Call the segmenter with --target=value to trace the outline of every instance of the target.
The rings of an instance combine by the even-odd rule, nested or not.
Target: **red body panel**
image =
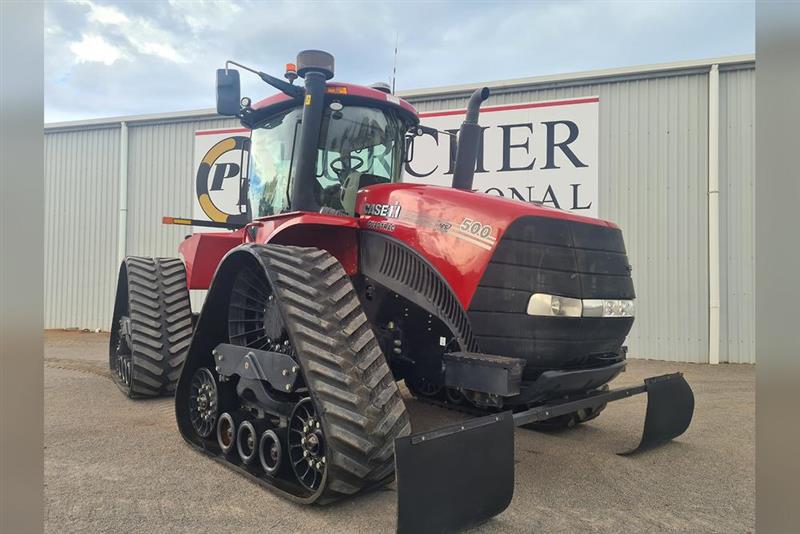
[[[428,260],[449,284],[464,308],[468,307],[485,269],[501,236],[513,221],[522,216],[537,216],[571,220],[593,224],[615,227],[611,222],[576,215],[568,212],[479,193],[443,187],[415,184],[382,184],[362,189],[359,193],[356,211],[363,214],[376,211],[377,207],[388,206],[387,215],[361,215],[358,223],[363,229],[388,235],[405,243]],[[460,229],[465,220],[469,220],[467,232]],[[398,205],[400,210],[393,212],[391,208]]]
[[[210,285],[212,278],[219,263],[228,251],[242,243],[244,234],[244,228],[233,232],[216,232],[196,233],[184,240],[179,246],[180,255],[186,267],[187,283],[189,289],[207,289]]]
[[[443,187],[415,184],[381,184],[362,189],[357,196],[356,212],[363,214],[358,218],[326,214],[295,212],[257,219],[241,230],[222,233],[198,233],[185,240],[179,248],[186,265],[189,289],[205,289],[209,287],[218,264],[227,252],[241,244],[249,242],[318,247],[327,250],[341,262],[350,277],[358,273],[358,230],[383,233],[403,242],[424,257],[447,281],[464,308],[468,307],[481,278],[504,231],[520,216],[536,216],[570,220],[599,225],[615,227],[612,223],[550,208],[484,194]]]
[[[179,246],[180,254],[186,266],[188,289],[208,289],[218,265],[224,256],[235,247],[248,242],[281,244],[322,248],[334,255],[343,265],[348,275],[353,276],[358,272],[358,249],[357,236],[358,224],[354,218],[334,215],[297,212],[293,212],[275,216],[256,219],[243,229],[231,232],[214,232],[196,233],[183,241]]]
[[[358,252],[357,235],[358,225],[355,219],[351,217],[325,214],[296,212],[257,219],[249,225],[258,228],[252,240],[248,234],[247,238],[248,242],[281,244],[299,246],[317,247],[328,251],[340,261],[348,274],[353,277],[358,271]]]

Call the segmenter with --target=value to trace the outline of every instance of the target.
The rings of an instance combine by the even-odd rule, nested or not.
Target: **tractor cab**
[[[375,184],[400,181],[403,168],[405,137],[410,123],[389,106],[362,105],[349,103],[339,95],[326,95],[316,152],[316,162],[313,178],[307,186],[313,190],[313,198],[324,211],[354,216],[357,189]],[[272,115],[253,125],[248,170],[249,189],[248,197],[252,218],[275,215],[292,209],[290,194],[297,165],[295,158],[299,156],[296,149],[303,118],[303,111],[300,105]]]
[[[276,215],[290,211],[309,211],[354,216],[357,191],[366,186],[400,181],[407,151],[409,131],[419,136],[417,112],[411,105],[389,93],[387,88],[328,82],[333,76],[333,57],[321,51],[306,51],[298,55],[297,65],[288,63],[284,81],[233,62],[228,62],[256,74],[281,92],[251,106],[249,98],[240,99],[238,71],[226,68],[217,71],[217,109],[220,114],[236,116],[252,131],[247,179],[241,182],[247,189],[247,211],[251,219]],[[301,88],[293,83],[299,77],[304,78],[305,87]]]

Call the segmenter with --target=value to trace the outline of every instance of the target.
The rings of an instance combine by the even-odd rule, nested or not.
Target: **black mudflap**
[[[485,521],[506,509],[512,499],[514,487],[514,421],[510,411],[461,422],[444,428],[395,439],[395,457],[398,507],[397,516],[397,532],[416,534],[451,532]]]
[[[653,448],[683,434],[691,423],[694,409],[694,399],[693,392],[681,373],[676,373],[644,379],[648,396],[646,415],[643,434],[640,443],[635,449],[621,454],[626,455]]]

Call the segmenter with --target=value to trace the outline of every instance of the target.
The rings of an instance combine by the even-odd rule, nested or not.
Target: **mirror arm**
[[[260,71],[253,69],[231,60],[227,60],[225,65],[225,69],[228,70],[228,65],[232,64],[255,74],[260,77],[263,81],[289,96],[296,99],[303,99],[305,92],[301,87],[293,85]]]

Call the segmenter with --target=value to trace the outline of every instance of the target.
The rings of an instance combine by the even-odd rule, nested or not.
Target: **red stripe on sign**
[[[233,133],[243,133],[251,131],[245,128],[237,128],[235,129],[225,129],[217,130],[199,131],[195,132],[195,136],[208,135],[224,134]]]
[[[546,102],[541,102],[525,104],[510,105],[481,108],[480,113],[525,109],[568,105],[599,102],[599,97],[589,97],[585,98]],[[465,109],[459,110],[451,110],[439,112],[420,113],[418,117],[423,118],[446,116],[459,115],[467,113]]]

